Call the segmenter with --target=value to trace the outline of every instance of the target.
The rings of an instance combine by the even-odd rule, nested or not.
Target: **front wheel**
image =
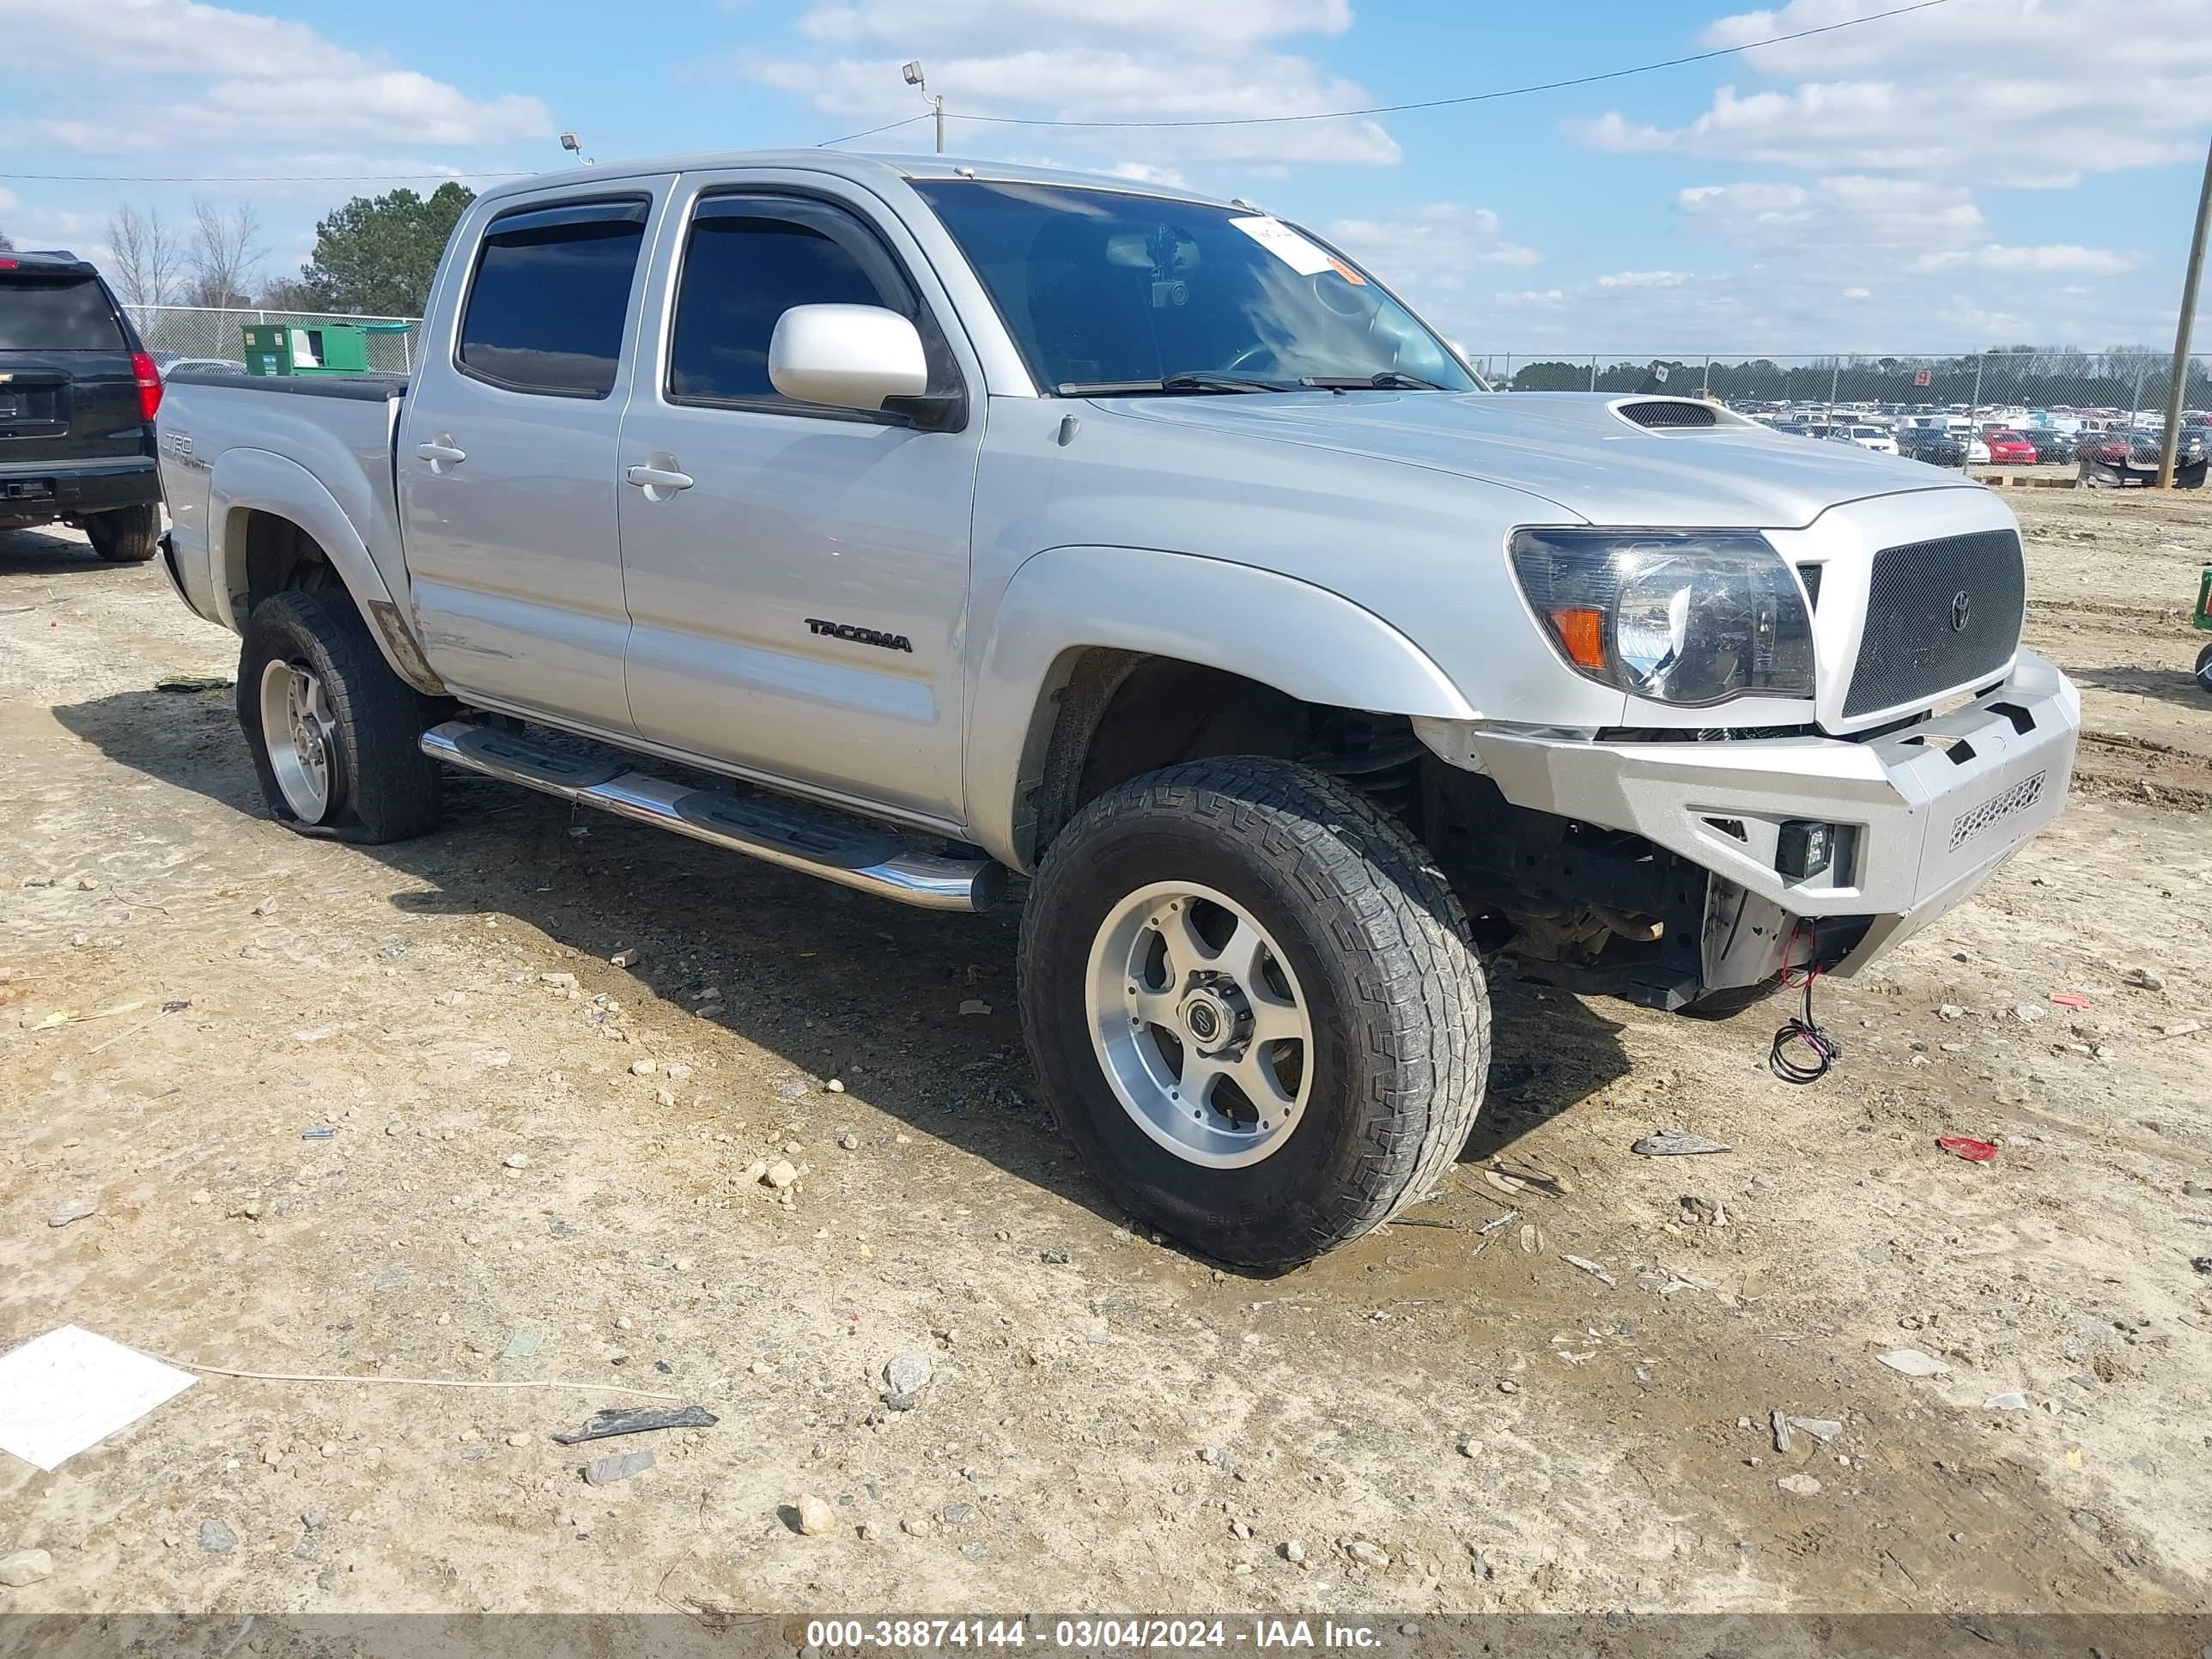
[[[421,734],[436,719],[435,705],[401,681],[382,658],[360,617],[344,596],[295,588],[274,594],[254,607],[245,631],[237,687],[238,713],[265,797],[276,817],[301,831],[364,843],[388,842],[426,833],[439,821],[442,775],[418,747]]]
[[[143,562],[152,559],[157,550],[159,532],[158,508],[151,503],[91,514],[82,521],[98,558],[111,562]]]
[[[2212,694],[2212,643],[2208,643],[2200,652],[2195,666],[2195,678],[2201,690]]]
[[[1480,1103],[1487,1065],[1489,1012],[1483,974],[1457,901],[1411,836],[1364,797],[1323,774],[1274,759],[1240,757],[1183,764],[1135,779],[1090,803],[1049,848],[1025,908],[1020,950],[1021,1012],[1026,1043],[1061,1127],[1084,1164],[1127,1209],[1217,1260],[1267,1272],[1292,1267],[1389,1219],[1434,1188],[1465,1142]]]

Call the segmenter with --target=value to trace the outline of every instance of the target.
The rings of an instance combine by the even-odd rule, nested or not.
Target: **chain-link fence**
[[[161,357],[203,358],[243,362],[242,330],[246,325],[269,323],[317,327],[331,324],[407,324],[405,330],[371,331],[367,336],[367,358],[372,370],[405,373],[412,369],[420,319],[331,314],[257,308],[233,309],[173,306],[125,305],[149,352]]]
[[[1939,465],[2032,469],[2052,476],[2077,474],[2084,459],[2126,471],[2157,465],[2173,368],[2171,355],[2147,349],[2015,349],[1962,354],[1838,354],[1789,356],[1534,352],[1474,354],[1470,361],[1492,386],[1503,391],[1658,392],[1708,398],[1778,429],[1907,454]],[[2179,460],[2202,461],[2212,434],[2212,357],[2194,357],[2188,363]]]

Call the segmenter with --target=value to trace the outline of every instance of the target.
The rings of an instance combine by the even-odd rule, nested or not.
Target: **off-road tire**
[[[143,562],[151,560],[158,551],[159,515],[157,507],[150,503],[91,514],[83,519],[82,525],[98,557],[110,562]]]
[[[1024,908],[1019,950],[1020,1009],[1026,1044],[1059,1124],[1086,1170],[1128,1211],[1215,1260],[1261,1272],[1291,1268],[1387,1221],[1434,1189],[1465,1144],[1481,1103],[1488,1062],[1490,1014],[1485,977],[1462,909],[1439,872],[1405,829],[1353,789],[1319,772],[1276,759],[1246,757],[1188,763],[1139,777],[1091,801],[1049,846]],[[1225,1170],[1187,1162],[1148,1137],[1121,1103],[1097,1057],[1085,994],[1090,953],[1103,918],[1146,884],[1189,879],[1236,899],[1278,941],[1310,1006],[1313,1078],[1306,1113],[1279,1149],[1255,1164]]]
[[[246,627],[237,682],[237,710],[259,781],[274,816],[301,832],[370,845],[425,835],[440,821],[442,792],[441,769],[418,746],[422,733],[442,716],[442,706],[404,684],[386,663],[360,617],[343,593],[289,588],[256,605]],[[314,823],[304,822],[289,805],[272,769],[262,723],[259,690],[264,668],[275,659],[305,664],[323,684],[333,715],[337,750],[328,805]]]
[[[2207,644],[2199,653],[2195,665],[2195,677],[2199,688],[2208,693],[2212,693],[2212,644]]]

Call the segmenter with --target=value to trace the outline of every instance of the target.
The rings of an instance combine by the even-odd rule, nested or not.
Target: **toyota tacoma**
[[[1505,951],[1553,983],[1686,1012],[1725,1012],[1812,970],[1851,975],[1968,895],[2062,805],[2076,742],[2078,695],[2052,665],[2020,648],[2025,577],[2016,520],[1989,489],[1893,456],[1792,441],[1705,401],[1660,395],[1494,394],[1381,279],[1321,237],[1243,202],[1034,169],[801,150],[641,161],[506,184],[476,198],[435,275],[411,379],[173,376],[159,421],[172,579],[192,611],[243,635],[237,710],[271,811],[303,831],[379,843],[432,829],[445,765],[471,769],[912,905],[968,912],[1026,877],[1017,977],[1026,1042],[1054,1115],[1087,1168],[1127,1209],[1218,1259],[1265,1270],[1296,1264],[1387,1220],[1432,1190],[1469,1135],[1492,1057],[1484,963]]]

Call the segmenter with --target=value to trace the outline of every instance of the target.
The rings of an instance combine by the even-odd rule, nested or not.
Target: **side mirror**
[[[888,399],[919,397],[928,390],[928,368],[921,338],[911,320],[884,307],[845,304],[811,304],[790,307],[779,318],[772,336],[769,356],[769,377],[779,393],[796,400],[870,411],[882,410]]]

